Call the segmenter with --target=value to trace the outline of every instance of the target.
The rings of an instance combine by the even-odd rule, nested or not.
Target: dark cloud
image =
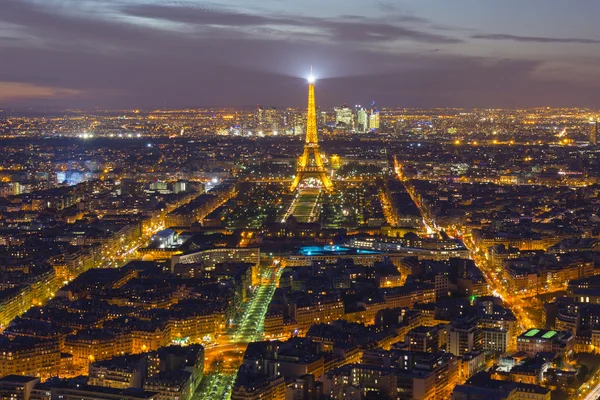
[[[299,26],[318,26],[331,20],[313,17],[272,14],[253,14],[240,12],[225,8],[221,9],[207,6],[171,5],[147,4],[129,4],[120,8],[125,14],[154,19],[195,24],[205,24],[231,26],[254,26],[272,24]],[[387,22],[392,19],[397,23],[427,23],[426,19],[417,16],[394,13],[385,21],[378,20],[379,23]],[[342,20],[375,22],[362,15],[345,14],[337,17]]]
[[[144,40],[148,36],[153,37],[157,34],[150,30],[135,26],[119,23],[115,21],[69,14],[61,10],[55,10],[43,4],[29,2],[25,0],[2,0],[0,16],[0,23],[4,22],[20,27],[27,32],[29,36],[36,38],[36,44],[41,44],[46,47],[67,48],[94,46],[94,51],[102,51],[105,46],[117,43],[134,46],[138,40]]]
[[[539,80],[531,78],[539,66],[540,62],[504,59],[490,63],[480,59],[433,54],[423,57],[417,57],[409,66],[387,74],[376,74],[327,80],[319,84],[318,91],[320,99],[328,104],[335,101],[339,103],[359,104],[374,100],[379,104],[412,107],[444,107],[448,106],[467,107],[520,107],[543,106],[584,106],[588,104],[598,104],[595,88],[568,82]],[[356,87],[365,88],[361,93],[356,92]]]
[[[279,106],[304,106],[306,91],[305,80],[238,63],[236,59],[255,54],[265,58],[265,64],[277,62],[278,55],[298,53],[298,58],[288,59],[289,66],[300,63],[305,54],[311,54],[311,60],[325,60],[329,54],[336,50],[337,64],[330,67],[340,73],[347,72],[348,76],[318,80],[317,88],[318,104],[328,107],[344,103],[359,104],[373,101],[382,106],[441,106],[488,107],[586,105],[597,101],[595,89],[562,82],[546,82],[532,79],[531,75],[539,63],[507,60],[490,63],[480,59],[434,53],[424,56],[405,54],[400,55],[342,51],[329,46],[304,46],[255,41],[242,42],[219,40],[215,49],[191,45],[181,48],[181,53],[165,58],[160,55],[144,54],[115,55],[14,49],[6,54],[26,61],[12,75],[15,80],[25,81],[37,75],[40,64],[49,72],[61,71],[59,79],[53,74],[37,76],[38,84],[80,89],[81,93],[74,102],[72,97],[63,101],[41,100],[33,104],[48,106],[135,108],[232,106],[251,107],[256,103]],[[347,70],[345,66],[357,65],[361,59],[369,59],[373,67]],[[225,47],[232,53],[230,58],[218,56]],[[24,104],[31,105],[32,100],[20,102],[12,101],[12,105]],[[206,62],[210,58],[219,59],[216,63]]]
[[[431,43],[457,43],[461,40],[451,37],[427,32],[382,21],[374,21],[361,16],[350,15],[342,16],[336,19],[326,19],[306,17],[295,17],[279,15],[261,15],[242,13],[232,11],[198,7],[177,7],[158,5],[139,4],[124,7],[123,11],[128,15],[204,26],[208,25],[219,26],[227,26],[232,28],[273,25],[311,28],[328,34],[335,40],[358,42],[369,42],[403,40],[410,40]],[[421,18],[410,16],[399,16],[395,18],[397,23],[420,22],[426,22]]]
[[[94,15],[69,13],[61,9],[54,9],[41,3],[33,3],[26,0],[3,0],[0,22],[6,22],[19,27],[44,46],[58,48],[78,48],[83,52],[126,51],[164,51],[170,53],[188,45],[190,41],[207,40],[218,40],[224,38],[249,40],[249,32],[244,32],[244,28],[252,29],[254,33],[270,34],[273,40],[318,40],[336,43],[378,43],[397,40],[406,40],[427,43],[457,43],[457,39],[401,26],[377,22],[362,17],[348,16],[332,19],[326,19],[277,15],[258,15],[211,8],[141,4],[123,6],[120,10],[122,18],[104,18]],[[175,26],[171,29],[159,28],[150,24],[137,24],[127,17],[142,17],[157,22],[183,23],[193,28],[182,30]],[[303,28],[306,32],[300,35],[285,28]],[[410,16],[398,21],[419,21]]]
[[[478,34],[470,36],[476,39],[499,40],[507,40],[520,42],[539,43],[569,43],[592,44],[596,44],[600,43],[600,40],[580,38],[554,38],[544,37],[522,36],[513,35],[505,34]]]
[[[153,19],[201,25],[218,25],[234,27],[253,26],[259,26],[271,24],[300,25],[305,24],[299,19],[288,18],[283,16],[272,16],[251,14],[205,7],[175,6],[151,4],[136,4],[123,6],[121,10],[128,15]]]
[[[403,5],[398,2],[391,1],[385,0],[373,0],[374,7],[384,12],[388,19],[392,19],[396,20],[418,22],[425,23],[429,22],[427,19],[414,15],[408,12]]]
[[[461,40],[453,37],[431,33],[395,25],[375,23],[358,23],[346,21],[332,21],[326,25],[335,36],[337,40],[356,42],[374,42],[381,41],[410,40],[419,42],[447,44],[450,43],[460,43]]]

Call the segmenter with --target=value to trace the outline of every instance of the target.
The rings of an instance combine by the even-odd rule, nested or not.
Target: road
[[[526,311],[527,303],[521,298],[512,294],[507,291],[507,282],[502,280],[489,264],[483,255],[481,249],[479,252],[474,243],[470,234],[465,234],[466,238],[463,242],[471,252],[471,255],[477,266],[483,273],[490,289],[490,292],[503,300],[503,303],[511,309],[517,320],[517,324],[520,329],[516,333],[515,337],[525,330],[535,327],[541,327],[541,321],[534,320]]]
[[[435,223],[435,221],[431,220],[427,214],[423,209],[421,203],[419,203],[415,196],[415,193],[407,187],[405,181],[401,179],[401,175],[398,175],[398,179],[400,179],[404,186],[406,191],[409,195],[421,214],[423,221],[423,226],[425,229],[425,233],[428,235],[432,235],[437,234],[438,229]]]
[[[269,305],[277,287],[283,269],[278,259],[273,263],[274,269],[270,271],[265,284],[260,285],[246,306],[242,311],[242,315],[236,319],[238,323],[229,334],[220,338],[218,345],[207,349],[205,353],[205,364],[209,367],[214,364],[219,370],[215,374],[206,376],[209,381],[202,384],[202,390],[198,390],[193,396],[193,400],[227,400],[231,397],[231,393],[235,380],[237,370],[241,364],[246,346],[251,342],[261,340],[264,330],[264,320]]]
[[[194,393],[193,400],[225,400],[230,398],[230,391],[235,379],[235,375],[214,374],[205,376],[199,391]]]
[[[600,369],[598,369],[594,375],[584,384],[580,387],[576,395],[575,399],[580,400],[595,400],[600,399]]]
[[[585,400],[595,400],[600,399],[600,384],[598,384],[592,389],[584,399]]]

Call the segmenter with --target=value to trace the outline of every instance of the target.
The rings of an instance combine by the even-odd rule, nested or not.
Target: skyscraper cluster
[[[334,108],[335,116],[335,128],[347,133],[364,133],[377,130],[380,128],[380,111],[373,107],[368,109],[362,106],[357,105],[353,108],[346,104],[345,105]]]

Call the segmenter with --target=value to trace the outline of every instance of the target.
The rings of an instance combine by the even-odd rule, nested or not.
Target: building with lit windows
[[[365,132],[368,130],[369,126],[369,117],[368,113],[366,109],[362,107],[359,107],[357,111],[357,131],[361,133]]]
[[[59,283],[55,269],[48,268],[35,274],[31,274],[26,281],[2,291],[2,296],[0,296],[0,329],[6,328],[13,319],[21,315],[32,306],[41,304],[51,298],[59,287]]]
[[[37,378],[46,379],[58,375],[60,366],[61,356],[58,339],[40,339],[22,336],[14,338],[3,336],[0,339],[0,376],[4,376],[14,374],[29,375]]]
[[[420,326],[409,331],[405,336],[405,343],[407,343],[410,351],[417,351],[431,353],[437,353],[440,349],[439,336],[440,327],[436,326],[430,327],[424,326]]]
[[[507,351],[510,345],[510,331],[496,328],[482,328],[483,338],[483,344],[482,349],[487,352],[504,353]]]
[[[0,396],[2,399],[17,400],[30,400],[32,391],[40,381],[40,379],[35,377],[18,375],[8,375],[0,378]]]
[[[108,387],[120,389],[133,388],[141,389],[148,370],[147,359],[147,354],[140,354],[138,355],[132,355],[116,357],[108,360],[97,361],[90,363],[88,375],[89,379],[88,383],[91,385]]]
[[[158,400],[158,392],[151,392],[140,390],[120,389],[98,386],[94,386],[81,383],[81,381],[61,381],[57,383],[49,382],[45,382],[38,385],[32,390],[31,400],[53,400],[57,399],[64,400]]]
[[[515,400],[551,400],[552,390],[536,385],[495,380],[490,380],[490,383],[478,384],[468,383],[464,385],[457,385],[451,393],[451,400],[471,400],[492,399]]]
[[[327,373],[323,378],[323,393],[333,399],[362,398],[367,393],[385,396],[387,398],[394,395],[397,391],[397,382],[396,371],[392,368],[375,365],[357,364],[350,364],[335,369]]]
[[[144,383],[144,390],[150,392],[157,392],[158,394],[156,398],[158,400],[191,400],[195,388],[193,385],[192,373],[185,370],[173,370],[171,371],[161,371],[156,375],[147,379]]]
[[[459,360],[451,355],[444,353],[428,353],[399,350],[373,352],[360,364],[349,364],[326,373],[323,379],[324,393],[334,399],[361,398],[371,391],[375,398],[382,397],[400,399],[447,399],[459,378]]]
[[[388,253],[391,255],[402,254],[406,257],[415,257],[433,260],[447,260],[451,258],[470,258],[469,252],[465,245],[458,239],[439,240],[439,239],[422,238],[415,235],[409,235],[403,238],[352,238],[345,243],[346,247]]]
[[[450,329],[448,337],[448,352],[457,356],[461,356],[468,353],[481,350],[483,347],[483,333],[480,328],[477,321],[474,319],[466,321],[460,321],[454,324]]]
[[[304,376],[297,378],[287,386],[285,400],[318,400],[322,399],[323,393],[323,387],[322,382],[315,381],[314,375],[304,375]]]
[[[457,382],[459,377],[459,359],[447,353],[439,353],[435,354],[415,352],[398,352],[399,358],[398,362],[397,385],[397,396],[401,399],[445,399],[450,397],[450,394]]]
[[[342,299],[335,297],[325,298],[311,302],[296,304],[292,307],[292,317],[297,323],[297,330],[303,334],[307,332],[312,324],[327,323],[341,319],[344,317],[344,305]]]
[[[307,338],[294,337],[284,342],[280,341],[266,341],[249,343],[245,353],[243,363],[238,371],[231,399],[243,400],[248,399],[271,399],[276,400],[285,398],[286,386],[286,380],[291,380],[311,375],[317,378],[323,375],[325,371],[324,356],[321,352],[319,344]]]
[[[173,346],[163,347],[155,351],[132,355],[119,356],[106,360],[90,363],[88,385],[99,386],[117,389],[144,389],[148,391],[158,392],[158,400],[185,400],[191,396],[203,377],[204,365],[204,348],[199,345]]]
[[[354,126],[354,121],[352,108],[347,105],[343,105],[343,106],[335,108],[335,124],[349,130],[352,130]]]
[[[286,390],[286,384],[285,379],[283,376],[273,379],[266,375],[250,375],[242,374],[238,371],[234,387],[232,391],[231,400],[278,400],[285,398]]]
[[[530,329],[517,338],[517,350],[522,351],[533,357],[537,354],[543,352],[550,353],[554,353],[560,356],[569,357],[573,351],[575,343],[575,337],[573,333],[564,331],[560,331],[536,329]]]
[[[258,265],[260,261],[260,248],[215,248],[191,253],[183,255],[174,256],[171,261],[173,272],[177,274],[183,274],[181,270],[185,270],[187,264],[198,264],[204,266],[210,266],[214,267],[216,264],[229,263],[249,263],[254,265]]]
[[[380,128],[380,114],[379,110],[374,109],[376,110],[372,110],[369,116],[369,130],[376,130]]]
[[[73,365],[77,368],[87,368],[90,361],[103,360],[122,355],[131,353],[131,341],[129,335],[124,333],[120,334],[112,334],[100,329],[95,330],[92,329],[68,336],[65,340],[65,351],[73,355]]]

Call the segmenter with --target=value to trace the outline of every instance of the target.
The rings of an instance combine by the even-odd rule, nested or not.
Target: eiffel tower
[[[320,147],[318,142],[314,88],[315,79],[312,75],[312,67],[311,70],[311,75],[308,79],[309,85],[306,137],[303,154],[299,158],[297,164],[296,176],[291,186],[291,191],[295,191],[300,183],[307,178],[315,178],[319,180],[324,188],[328,191],[333,191],[333,184],[330,177],[328,176],[321,157]]]

